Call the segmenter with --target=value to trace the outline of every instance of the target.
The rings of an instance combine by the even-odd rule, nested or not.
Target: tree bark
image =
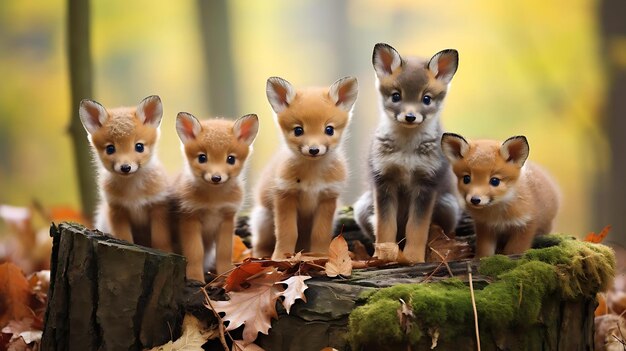
[[[83,227],[64,223],[50,229],[54,244],[52,253],[51,278],[42,344],[44,350],[139,350],[161,345],[179,336],[183,313],[182,303],[185,286],[185,259],[181,256],[162,252],[127,243],[99,233],[90,231]]]
[[[237,109],[237,96],[235,87],[236,77],[233,66],[233,60],[231,52],[231,42],[228,4],[226,0],[197,0],[198,8],[198,18],[205,64],[205,91],[208,91],[208,107],[211,115],[232,118],[236,117]]]
[[[68,0],[67,27],[68,53],[68,62],[70,75],[71,97],[71,111],[70,122],[68,131],[72,141],[74,150],[75,168],[76,168],[83,215],[90,220],[95,210],[97,199],[95,173],[92,164],[91,148],[88,142],[85,131],[79,117],[79,104],[82,99],[92,97],[92,67],[90,51],[90,0]]]

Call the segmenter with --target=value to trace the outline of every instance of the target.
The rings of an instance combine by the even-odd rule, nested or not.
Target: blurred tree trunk
[[[600,18],[602,41],[602,57],[606,59],[607,97],[604,109],[604,125],[608,138],[611,152],[608,179],[602,185],[606,188],[600,193],[606,196],[603,202],[604,206],[598,210],[606,212],[598,216],[607,220],[613,227],[609,240],[626,248],[626,139],[624,135],[626,131],[626,21],[624,17],[626,13],[626,3],[622,0],[603,0],[600,5]]]
[[[238,112],[235,85],[235,77],[231,52],[231,43],[228,5],[226,0],[198,0],[198,13],[205,67],[205,91],[208,91],[208,107],[211,115],[234,118]]]
[[[93,166],[91,160],[91,150],[83,127],[79,117],[79,104],[82,99],[92,97],[92,65],[90,53],[90,0],[68,0],[67,27],[68,53],[71,93],[71,111],[69,131],[74,147],[75,165],[77,172],[83,215],[90,220],[94,212],[97,200],[97,193]]]

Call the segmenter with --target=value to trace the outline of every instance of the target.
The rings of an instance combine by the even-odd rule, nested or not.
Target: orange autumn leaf
[[[63,221],[68,221],[80,223],[85,223],[84,218],[80,212],[70,207],[64,206],[51,207],[49,213],[50,221],[57,223]]]
[[[236,291],[241,290],[242,286],[240,285],[245,282],[249,278],[259,273],[264,270],[263,265],[259,262],[248,261],[236,268],[228,275],[224,288],[226,292],[232,291]]]
[[[0,306],[3,306],[0,310],[0,326],[6,326],[10,320],[21,320],[25,318],[33,318],[33,313],[29,306],[30,298],[30,294],[29,283],[19,267],[12,263],[8,262],[0,265]]]
[[[236,263],[244,261],[245,258],[251,257],[251,251],[244,243],[242,239],[238,235],[234,235],[233,238],[233,249],[232,260]]]
[[[594,232],[590,232],[584,239],[585,242],[597,243],[601,243],[608,234],[610,231],[612,227],[611,225],[607,225],[597,234]]]

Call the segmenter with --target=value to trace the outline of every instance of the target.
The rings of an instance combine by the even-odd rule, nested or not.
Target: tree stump
[[[185,285],[185,261],[184,257],[130,244],[78,225],[63,223],[58,227],[52,226],[53,250],[51,261],[51,278],[42,344],[44,350],[137,350],[162,344],[179,336],[183,313],[182,298]]]

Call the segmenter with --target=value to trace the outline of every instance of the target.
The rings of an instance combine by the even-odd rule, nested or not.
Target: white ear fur
[[[137,107],[137,115],[142,123],[150,126],[156,128],[158,128],[162,119],[163,111],[162,103],[160,97],[156,95],[152,95],[147,97],[141,101]]]
[[[525,136],[515,136],[510,138],[503,142],[500,149],[500,153],[503,158],[508,162],[514,163],[520,167],[522,167],[527,159],[529,155],[529,145]]]
[[[352,77],[345,77],[340,79],[333,83],[329,89],[329,95],[333,102],[339,107],[346,111],[350,111],[352,108],[357,98],[358,92],[358,83],[356,78]]]
[[[442,150],[444,154],[448,159],[452,163],[464,158],[469,150],[469,144],[466,139],[461,136],[457,134],[451,133],[444,133],[441,140],[441,144]]]
[[[108,114],[104,107],[97,102],[92,100],[85,99],[80,102],[79,115],[82,123],[84,127],[89,134],[92,134],[99,130],[107,119],[108,118]]]
[[[194,140],[200,132],[201,132],[202,128],[199,121],[192,115],[188,113],[184,112],[179,112],[176,119],[176,127],[177,133],[181,141],[186,144],[190,141]]]
[[[447,49],[439,52],[432,57],[428,64],[428,69],[434,74],[436,78],[442,81],[446,84],[450,83],[458,67],[458,52],[453,49]]]
[[[258,132],[259,127],[259,123],[258,118],[256,114],[248,114],[237,119],[233,126],[233,131],[236,136],[238,140],[243,140],[247,145],[251,145],[255,138]]]
[[[266,92],[268,100],[274,112],[279,113],[289,106],[295,97],[296,93],[292,85],[287,81],[279,77],[271,77],[267,80],[266,87]]]
[[[375,45],[373,53],[372,62],[377,75],[380,78],[392,74],[396,69],[402,65],[402,60],[400,55],[394,48],[387,44],[383,43],[379,43]]]

